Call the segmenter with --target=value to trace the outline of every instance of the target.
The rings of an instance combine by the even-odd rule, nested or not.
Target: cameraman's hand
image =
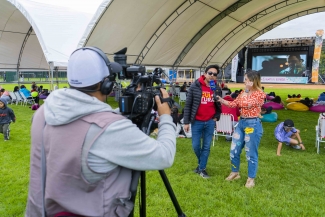
[[[167,102],[161,103],[160,97],[159,96],[155,96],[155,100],[157,104],[157,109],[159,117],[160,116],[164,114],[172,115],[171,114],[171,110]],[[161,88],[160,89],[160,90],[162,98],[169,98],[169,95],[165,89]]]

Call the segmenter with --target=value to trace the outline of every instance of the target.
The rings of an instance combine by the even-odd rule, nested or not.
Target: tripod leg
[[[140,211],[140,215],[141,217],[145,217],[146,215],[146,175],[144,171],[142,171],[141,174],[141,184],[140,182],[141,188],[141,200]]]
[[[165,173],[164,170],[159,170],[160,175],[163,181],[171,199],[178,215],[180,217],[186,217],[186,215],[182,212],[181,208],[173,191],[171,186]]]

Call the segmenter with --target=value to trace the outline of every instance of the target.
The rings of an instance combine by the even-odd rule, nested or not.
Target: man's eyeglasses
[[[206,73],[210,75],[210,76],[213,75],[216,77],[217,77],[218,73],[208,72]]]

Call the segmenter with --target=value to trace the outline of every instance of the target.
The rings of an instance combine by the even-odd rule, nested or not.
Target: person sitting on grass
[[[274,133],[275,137],[278,141],[277,155],[280,156],[282,155],[280,154],[282,147],[282,143],[284,143],[288,146],[290,146],[295,149],[300,149],[305,150],[305,148],[303,144],[299,132],[300,134],[300,131],[294,127],[294,123],[292,120],[288,119],[276,126]]]

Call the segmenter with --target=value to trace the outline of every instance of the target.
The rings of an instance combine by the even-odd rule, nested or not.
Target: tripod
[[[130,189],[132,194],[131,199],[131,200],[134,204],[137,192],[137,188],[139,180],[141,180],[140,185],[140,199],[139,199],[141,203],[139,209],[140,217],[146,217],[146,176],[145,171],[133,171],[132,181]],[[160,175],[169,195],[171,200],[178,215],[178,217],[186,217],[186,216],[182,211],[180,206],[175,195],[169,182],[167,176],[164,171],[165,170],[159,170]],[[148,113],[143,123],[142,122],[141,130],[148,135],[150,134],[150,128],[156,117],[156,115],[154,114]],[[130,217],[134,217],[134,209],[133,209],[129,216]],[[147,121],[145,120],[149,120],[149,122]],[[148,124],[145,123],[148,122]]]

